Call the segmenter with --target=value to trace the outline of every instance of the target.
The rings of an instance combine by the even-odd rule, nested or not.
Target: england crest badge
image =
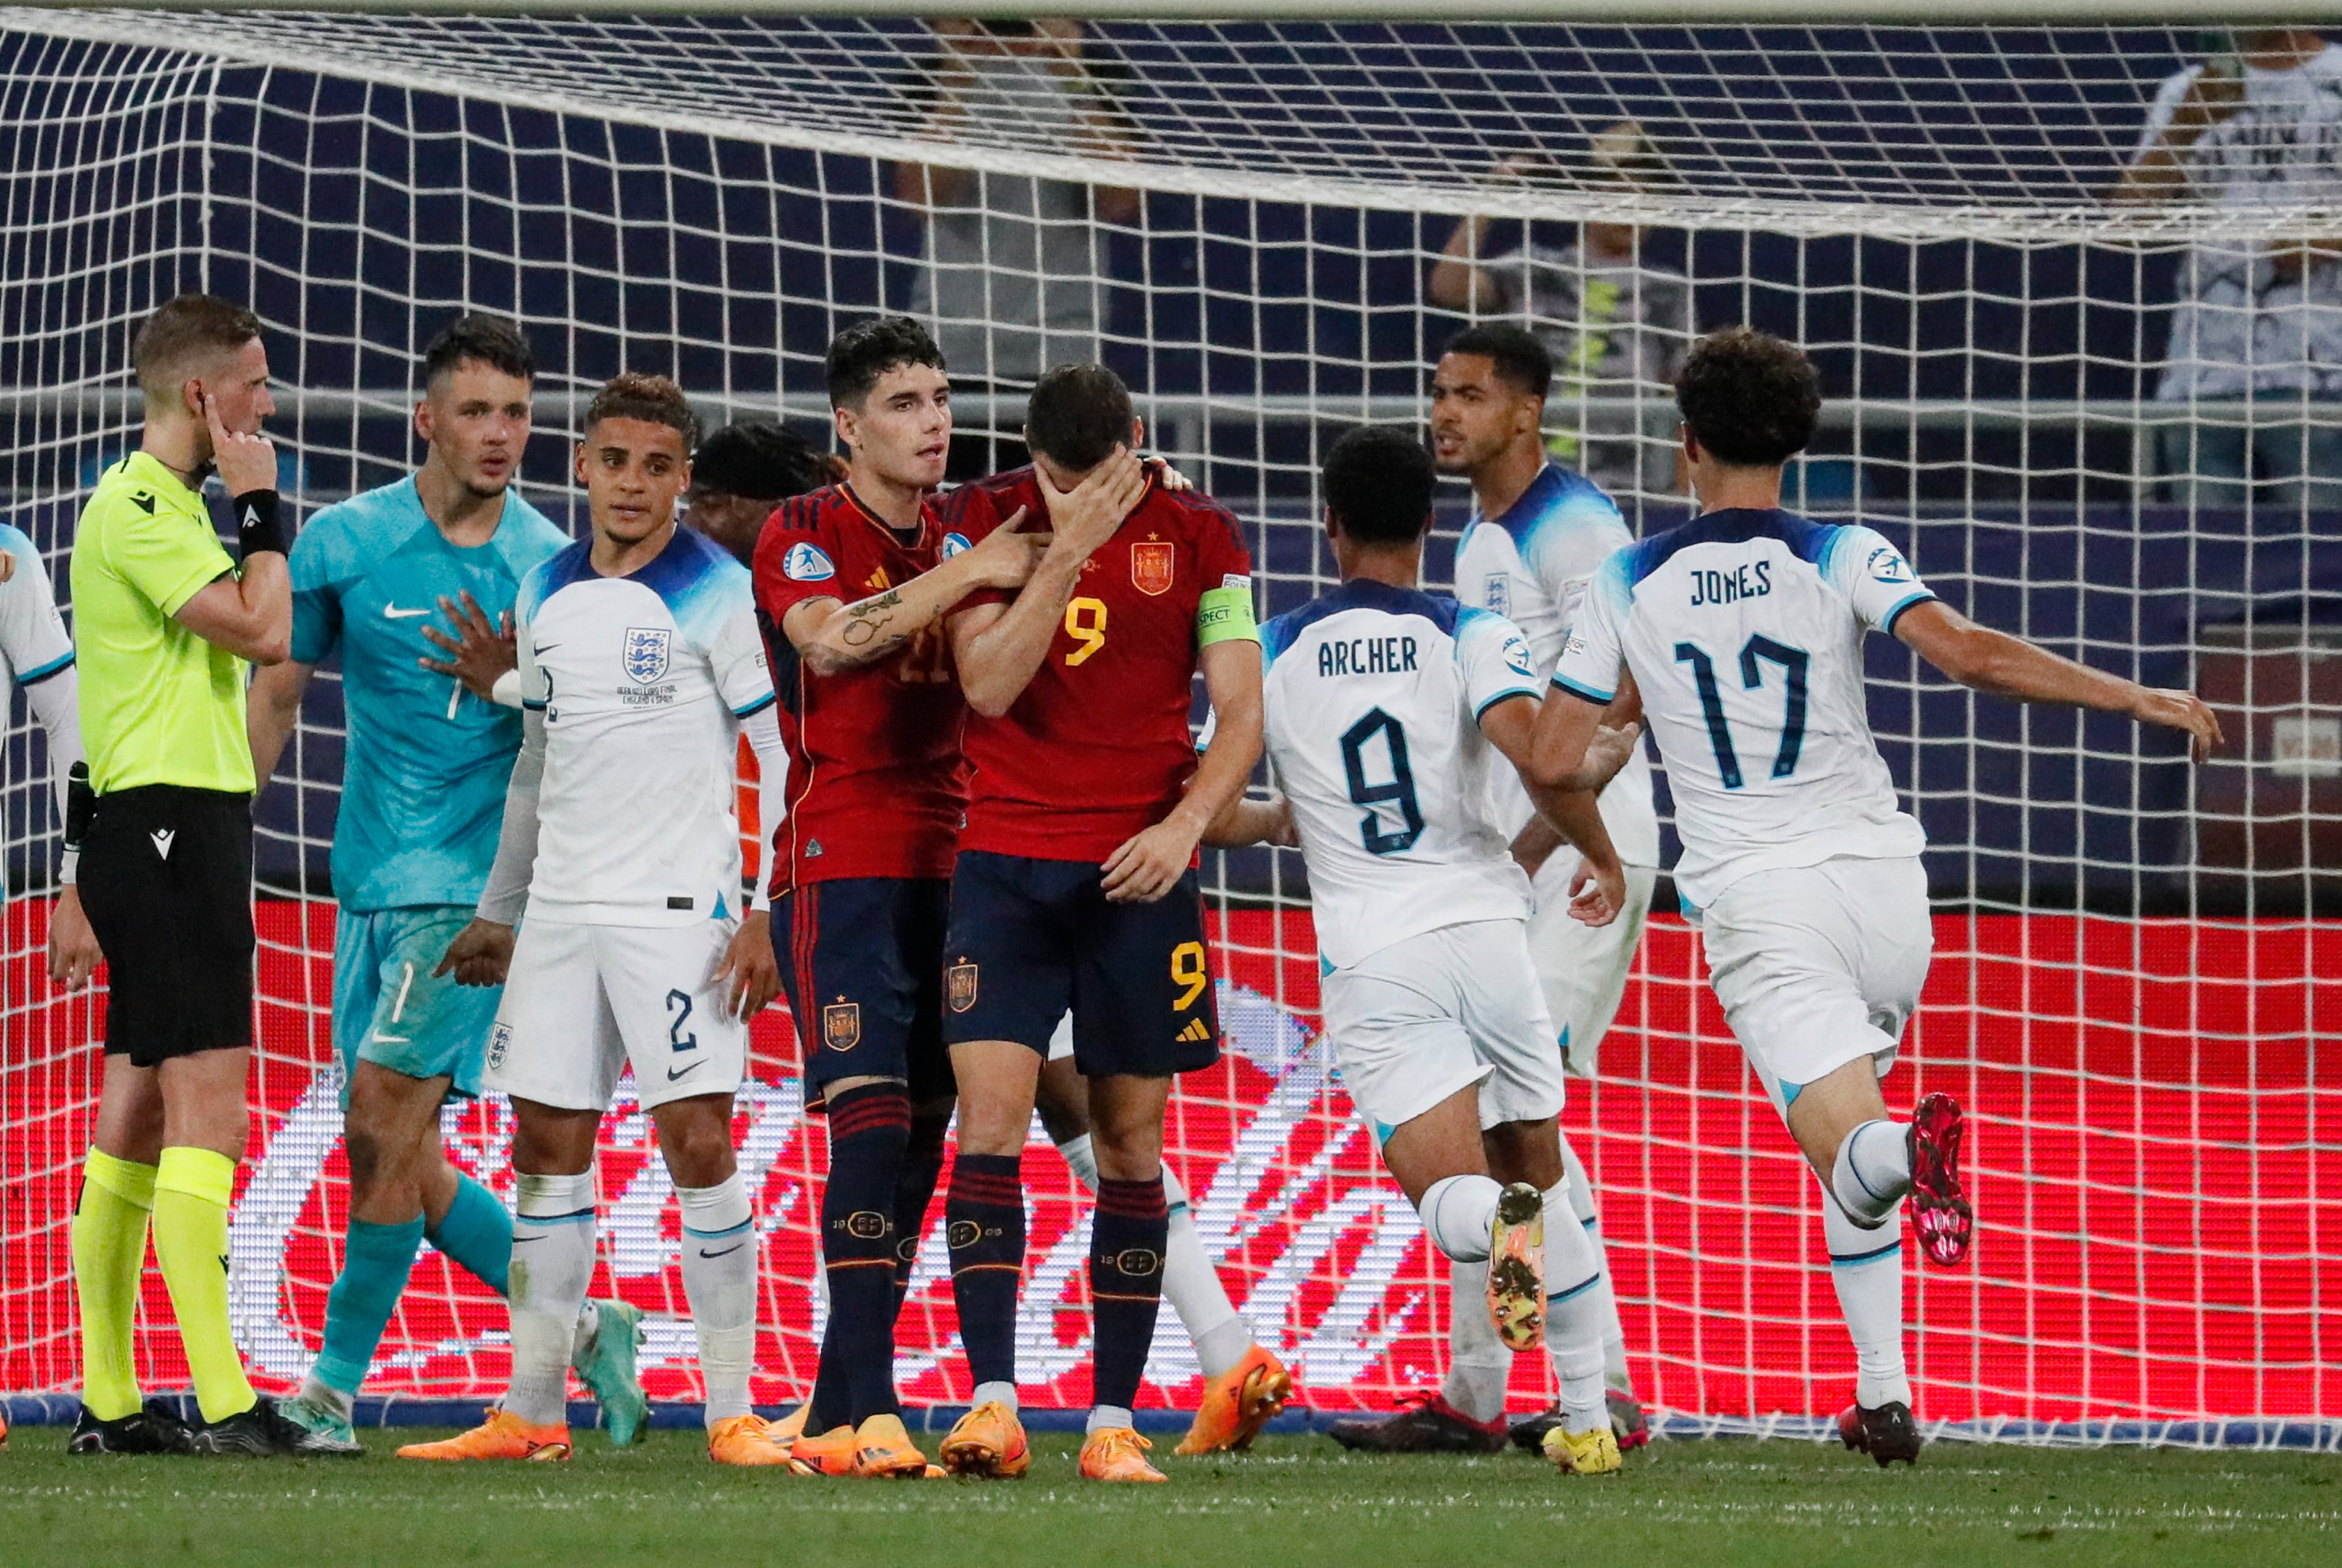
[[[636,683],[647,686],[658,681],[668,672],[672,631],[667,628],[627,628],[624,635],[622,662],[626,675]]]

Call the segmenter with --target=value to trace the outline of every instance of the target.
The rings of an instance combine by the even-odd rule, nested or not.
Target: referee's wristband
[[[248,561],[257,552],[289,554],[290,534],[280,515],[280,497],[276,490],[270,488],[246,492],[235,498],[233,505],[239,523],[240,558]]]

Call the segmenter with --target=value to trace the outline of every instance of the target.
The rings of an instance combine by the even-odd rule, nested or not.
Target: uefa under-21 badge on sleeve
[[[1871,550],[1867,565],[1868,572],[1877,581],[1889,584],[1913,581],[1912,570],[1901,554],[1891,547],[1883,546]]]
[[[1173,585],[1176,561],[1175,545],[1165,541],[1135,541],[1131,547],[1131,574],[1134,586],[1149,596],[1159,596],[1168,591]]]
[[[823,1037],[825,1045],[833,1050],[846,1051],[858,1044],[861,1034],[858,1003],[842,1000],[823,1009]]]
[[[826,552],[811,543],[800,542],[791,547],[785,556],[783,562],[783,574],[793,581],[818,581],[829,579],[836,574],[835,565]]]
[[[971,548],[970,542],[962,533],[949,532],[945,535],[941,543],[940,558],[949,559]]]

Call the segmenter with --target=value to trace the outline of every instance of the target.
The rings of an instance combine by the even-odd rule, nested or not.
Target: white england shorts
[[[1732,1029],[1777,1108],[1784,1112],[1802,1088],[1852,1060],[1868,1057],[1882,1079],[1894,1065],[1905,1024],[1916,1010],[1932,957],[1932,929],[1924,867],[1917,857],[1878,859],[1838,858],[1810,867],[1757,871],[1733,884],[1702,913],[1702,942],[1716,992]]]
[[[1546,858],[1533,885],[1535,909],[1528,925],[1528,942],[1549,1014],[1557,1030],[1565,1069],[1574,1077],[1596,1078],[1598,1048],[1617,1011],[1639,948],[1657,873],[1654,867],[1626,867],[1626,903],[1617,919],[1603,928],[1592,928],[1568,915],[1568,883],[1581,857],[1566,845]]]
[[[624,1068],[632,1060],[640,1104],[646,1109],[693,1096],[736,1092],[745,1073],[747,1026],[725,1013],[727,986],[714,981],[737,922],[714,920],[675,927],[627,927],[530,920],[523,920],[488,1049],[484,1081],[488,1089],[551,1107],[601,1111],[609,1108]]]
[[[1567,1092],[1552,1029],[1527,949],[1525,920],[1469,921],[1407,938],[1322,978],[1321,995],[1326,1025],[1345,1089],[1380,1145],[1400,1126],[1476,1082],[1482,1127],[1556,1116]]]

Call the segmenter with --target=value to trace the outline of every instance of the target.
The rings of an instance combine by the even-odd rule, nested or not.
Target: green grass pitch
[[[369,1432],[364,1460],[286,1462],[66,1458],[61,1429],[19,1428],[0,1462],[0,1561],[11,1564],[297,1564],[325,1568],[452,1563],[586,1565],[887,1564],[889,1568],[1092,1568],[1379,1563],[1723,1568],[1727,1564],[1989,1565],[2006,1563],[2342,1564],[2342,1455],[2120,1450],[2047,1451],[1960,1444],[1931,1446],[1917,1470],[1886,1473],[1834,1445],[1739,1440],[1662,1442],[1630,1457],[1626,1474],[1596,1482],[1562,1477],[1529,1455],[1353,1457],[1321,1436],[1266,1437],[1253,1454],[1180,1461],[1157,1446],[1168,1486],[1109,1488],[1076,1481],[1074,1436],[1036,1433],[1034,1472],[1016,1483],[829,1482],[711,1466],[693,1432],[656,1431],[643,1448],[615,1453],[590,1432],[569,1464],[438,1466],[395,1461],[394,1443],[435,1433]]]

